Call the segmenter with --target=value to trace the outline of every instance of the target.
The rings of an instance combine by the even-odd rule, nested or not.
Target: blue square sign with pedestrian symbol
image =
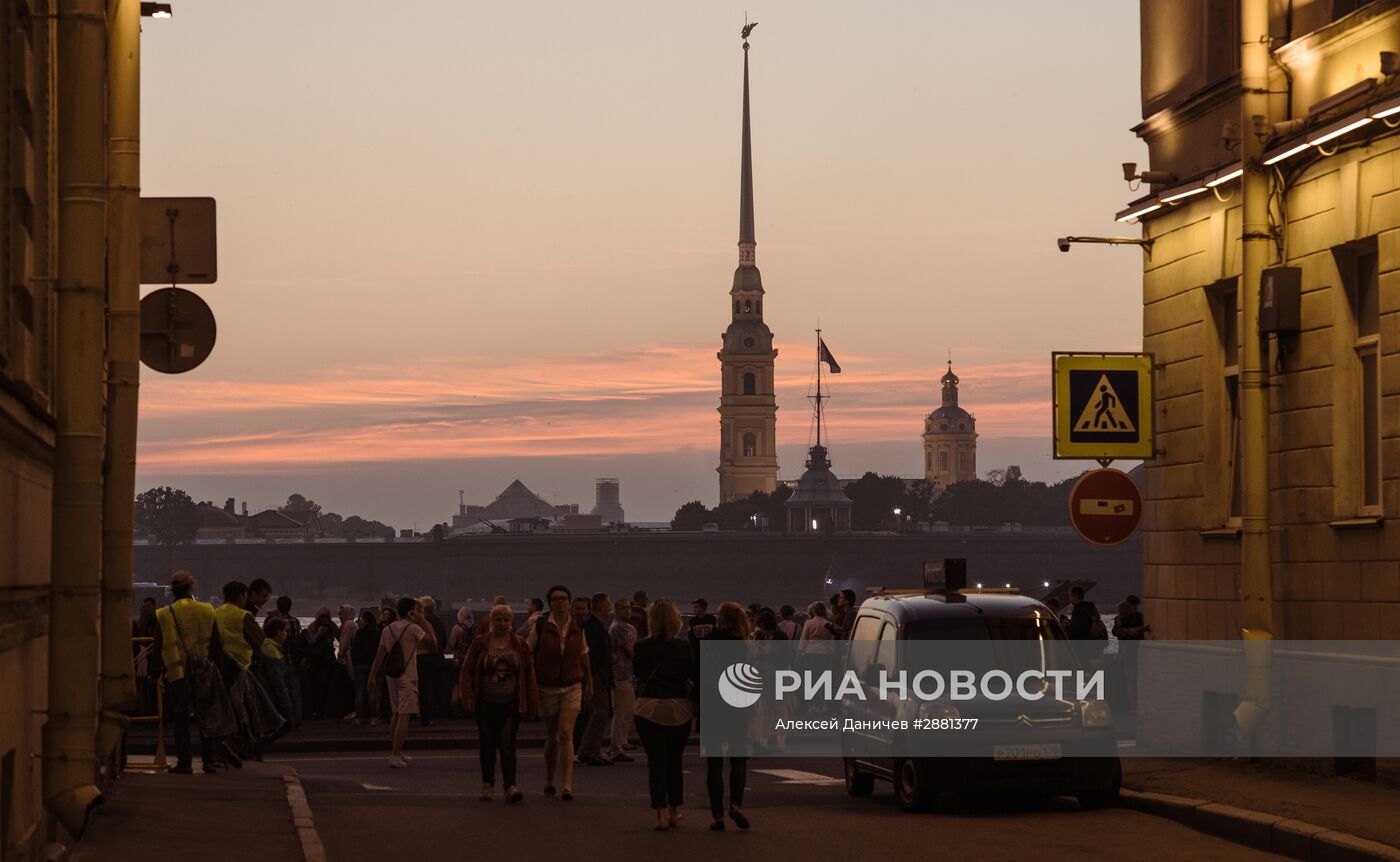
[[[1143,354],[1057,354],[1054,358],[1055,424],[1055,457],[1107,460],[1122,458],[1144,459],[1153,455],[1151,356]]]

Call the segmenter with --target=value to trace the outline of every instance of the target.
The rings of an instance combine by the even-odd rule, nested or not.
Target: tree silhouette
[[[182,490],[165,486],[150,489],[138,495],[135,500],[135,522],[144,529],[161,545],[166,548],[167,570],[173,569],[173,550],[176,545],[191,543],[194,539],[201,524],[197,506],[190,496]]]
[[[320,505],[298,493],[294,493],[289,496],[285,505],[279,507],[280,511],[287,512],[310,512],[318,515],[322,509]]]

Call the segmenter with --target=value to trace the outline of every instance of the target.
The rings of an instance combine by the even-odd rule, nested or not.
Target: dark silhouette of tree
[[[321,506],[313,501],[298,493],[294,493],[289,496],[285,505],[279,507],[279,510],[285,512],[310,512],[314,514],[320,514],[322,510]]]
[[[704,524],[712,521],[712,513],[700,500],[692,500],[679,507],[671,522],[671,529],[675,531],[697,531],[702,529]]]
[[[766,529],[770,531],[783,531],[785,523],[784,503],[792,494],[791,488],[781,487],[772,493],[756,492],[745,498],[720,504],[711,510],[699,501],[690,501],[682,505],[677,511],[671,522],[672,529],[678,531],[700,531],[706,523],[713,523],[725,531],[764,529],[763,522],[766,518]]]
[[[339,523],[335,535],[358,538],[381,537],[392,538],[395,534],[394,528],[379,521],[365,519],[352,515],[340,521],[340,516],[330,513]],[[327,516],[323,514],[322,519],[323,526]],[[332,535],[328,529],[327,534]]]
[[[136,523],[161,545],[166,548],[167,570],[173,569],[173,550],[176,545],[187,544],[194,540],[201,523],[197,505],[185,491],[167,486],[148,489],[136,497],[134,518]]]
[[[900,521],[906,516],[913,517],[904,480],[894,476],[884,476],[867,471],[861,478],[846,485],[844,491],[852,503],[852,527],[858,530],[870,530],[888,526],[895,521],[894,509],[901,509]]]
[[[1052,484],[1001,477],[1002,485],[982,480],[974,480],[951,485],[932,503],[930,519],[959,525],[986,526],[1015,523],[1031,526],[1069,527],[1068,499],[1069,493],[1078,476]]]

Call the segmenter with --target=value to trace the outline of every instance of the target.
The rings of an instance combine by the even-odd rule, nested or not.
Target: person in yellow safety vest
[[[245,608],[249,589],[240,581],[231,581],[223,586],[224,603],[215,610],[223,650],[238,670],[248,670],[251,666],[254,653],[260,649],[265,637],[263,630],[257,625],[252,614]],[[225,674],[225,684],[233,682],[230,678],[236,670]]]
[[[246,607],[249,588],[240,581],[230,581],[223,586],[224,603],[214,610],[223,651],[228,660],[222,664],[224,685],[233,693],[239,675],[250,670],[254,656],[264,642],[266,636]],[[220,750],[222,760],[236,767],[242,767],[238,753],[228,749],[239,747],[244,757],[253,754],[255,740],[246,738],[246,731],[237,740],[226,740]],[[236,696],[234,712],[239,716],[243,731],[248,730]]]
[[[215,613],[212,605],[192,599],[195,581],[190,572],[181,569],[172,575],[170,586],[173,597],[172,604],[157,610],[156,646],[174,713],[174,728],[177,765],[168,771],[174,774],[192,774],[192,754],[190,738],[190,721],[194,706],[193,692],[185,675],[185,657],[207,658],[221,649]],[[202,768],[205,773],[215,773],[215,739],[207,737],[200,731]]]

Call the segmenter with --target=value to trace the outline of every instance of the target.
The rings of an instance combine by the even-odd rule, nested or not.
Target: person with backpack
[[[391,749],[389,764],[391,768],[405,768],[409,764],[402,754],[411,717],[419,712],[418,666],[415,660],[419,643],[425,643],[430,650],[436,648],[435,634],[422,618],[418,599],[409,596],[399,598],[397,609],[397,620],[384,627],[380,640],[380,646],[370,671],[370,686],[383,673],[387,681],[387,688],[392,715],[390,725]]]
[[[592,697],[588,648],[582,629],[574,620],[571,608],[572,594],[565,586],[557,585],[547,591],[548,612],[540,617],[528,638],[539,688],[540,714],[544,718],[546,731],[545,754],[546,779],[545,796],[554,796],[556,774],[562,779],[561,800],[572,801],[573,751],[573,732],[583,701]]]
[[[490,611],[488,631],[472,640],[461,666],[458,685],[464,711],[476,718],[480,742],[479,751],[483,785],[481,801],[491,801],[495,791],[495,762],[499,752],[505,797],[508,803],[518,803],[524,798],[516,783],[517,768],[516,735],[521,719],[539,713],[539,693],[530,649],[526,641],[513,633],[513,615],[508,605],[498,604]]]

